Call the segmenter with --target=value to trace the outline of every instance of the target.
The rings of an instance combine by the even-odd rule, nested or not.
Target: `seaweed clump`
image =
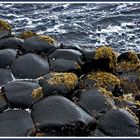
[[[26,39],[30,37],[38,35],[34,32],[30,31],[24,31],[26,32],[22,32],[19,37],[22,39]]]
[[[34,100],[37,99],[39,99],[43,97],[43,92],[42,87],[40,87],[38,88],[33,90],[32,95],[31,95]]]
[[[41,36],[38,36],[40,40],[42,40],[46,41],[51,45],[52,45],[56,42],[55,41],[52,37],[44,35],[39,35]]]
[[[11,31],[11,27],[8,22],[4,21],[5,20],[0,19],[0,30],[4,30]]]
[[[103,46],[98,48],[97,48],[94,58],[96,65],[95,64],[96,68],[94,68],[100,71],[105,71],[115,73],[117,58],[115,53],[112,49],[111,47]]]
[[[120,80],[114,75],[110,73],[106,72],[93,72],[91,73],[87,75],[86,74],[86,78],[81,80],[82,87],[83,85],[85,89],[85,85],[89,86],[88,87],[88,88],[97,87],[101,87],[106,89],[107,90],[112,92],[116,86],[119,87],[120,85]]]
[[[125,72],[135,71],[139,70],[137,71],[140,71],[140,62],[138,57],[135,52],[127,52],[122,54],[118,57],[117,62],[117,71],[120,72],[120,71],[122,72],[126,71]]]
[[[76,86],[78,82],[78,76],[77,78],[76,74],[72,73],[51,73],[50,76],[51,74],[51,78],[48,79],[48,83],[51,85],[56,85],[63,84],[69,89],[74,89]]]

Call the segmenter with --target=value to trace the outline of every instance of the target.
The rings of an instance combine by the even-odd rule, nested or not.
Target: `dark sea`
[[[37,4],[29,3],[11,3],[7,4],[1,3],[0,6],[0,18],[7,20],[11,25],[14,33],[18,34],[23,31],[30,30],[34,31],[38,33],[52,36],[60,42],[67,44],[71,44],[76,46],[81,47],[95,48],[101,45],[109,45],[117,51],[121,52],[131,50],[135,51],[140,52],[140,3],[85,3],[81,4],[63,3],[52,3],[54,4],[44,3]]]

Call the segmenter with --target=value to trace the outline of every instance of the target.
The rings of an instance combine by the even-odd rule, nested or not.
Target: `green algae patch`
[[[138,57],[136,53],[134,52],[127,52],[127,56],[124,56],[127,58],[123,59],[123,54],[120,55],[121,58],[122,56],[122,60],[119,61],[121,62],[117,62],[117,71],[123,71],[121,72],[128,71],[126,72],[131,71],[139,71],[140,73],[140,62]]]
[[[95,81],[95,86],[105,88],[105,89],[110,91],[111,89],[111,91],[116,87],[114,86],[118,86],[119,88],[120,84],[120,80],[114,75],[110,73],[104,72],[99,72],[93,73],[95,72],[92,73],[87,75],[87,79]]]
[[[51,73],[50,76],[51,74],[51,78],[48,79],[48,83],[51,85],[58,85],[62,84],[66,86],[68,89],[72,89],[73,90],[76,86],[78,82],[78,76],[77,78],[76,74],[72,73]]]
[[[4,30],[11,31],[11,27],[8,22],[4,21],[5,20],[0,19],[0,30]]]
[[[43,97],[43,91],[42,87],[40,87],[38,88],[33,90],[32,95],[31,95],[34,100],[39,99]]]
[[[39,36],[38,36],[40,40],[47,41],[49,43],[47,44],[54,45],[55,41],[52,37],[45,35],[41,35]]]
[[[105,68],[105,71],[109,71],[114,73],[116,68],[116,66],[117,58],[115,53],[111,47],[103,46],[98,48],[97,47],[96,52],[94,58],[97,62],[97,64],[99,63],[98,69],[101,70],[102,70],[102,68]],[[103,66],[102,64],[104,64],[104,67]]]
[[[30,31],[26,31],[24,32],[23,32],[18,36],[22,39],[26,39],[30,37],[38,35],[34,32]]]

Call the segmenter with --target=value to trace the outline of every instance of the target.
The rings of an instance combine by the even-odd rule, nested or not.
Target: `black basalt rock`
[[[82,61],[83,55],[80,51],[72,49],[58,49],[54,51],[49,55],[50,60],[51,59],[62,59],[73,60],[79,63],[79,64],[83,64],[85,62]]]
[[[2,49],[4,50],[0,50],[0,68],[3,68],[7,66],[10,66],[12,63],[16,58],[17,54],[17,50],[11,49]]]
[[[19,57],[15,60],[11,66],[11,70],[14,76],[18,78],[26,78],[35,79],[46,74],[50,71],[49,65],[47,60],[45,60],[38,55],[32,53],[28,53],[28,54],[23,55]]]
[[[36,103],[33,108],[31,113],[34,121],[37,127],[37,128],[42,129],[57,127],[69,126],[76,126],[74,125],[78,122],[80,122],[85,125],[89,125],[88,124],[93,122],[94,121],[93,118],[82,109],[78,106],[66,98],[61,96],[53,95],[55,96],[51,96],[44,98]]]
[[[51,71],[56,72],[73,72],[77,73],[80,72],[81,67],[80,66],[77,62],[73,60],[59,59],[55,59],[53,60],[54,59],[50,60],[50,65]]]
[[[13,80],[11,73],[9,69],[1,68],[0,69],[0,86],[3,86],[9,82]]]
[[[56,44],[55,45],[55,40],[53,43],[53,39],[47,36],[48,38],[49,39],[45,39],[46,36],[42,36],[37,35],[33,36],[32,36],[25,39],[23,43],[23,49],[27,52],[44,52],[48,55],[49,54],[53,51],[58,48]],[[51,42],[48,41],[51,39]]]
[[[6,84],[4,88],[4,92],[6,96],[7,100],[10,104],[10,105],[13,109],[14,107],[17,108],[27,108],[31,107],[32,104],[38,100],[43,97],[43,93],[42,89],[36,81],[22,80],[18,81],[9,82],[8,84]]]
[[[13,49],[21,49],[22,44],[22,40],[16,37],[10,37],[6,38],[0,39],[0,49],[4,49],[8,48]]]
[[[32,134],[32,132],[34,128],[34,124],[32,119],[30,115],[31,114],[26,111],[22,110],[8,110],[8,111],[1,113],[0,114],[0,136],[28,136],[31,132]]]
[[[133,116],[132,114],[127,111],[123,109],[115,109],[111,110],[105,113],[106,114],[102,116],[99,120],[98,124],[100,129],[104,132],[112,136],[138,136],[139,129],[137,120],[136,116]]]
[[[81,93],[80,98],[79,105],[90,114],[94,116],[100,115],[98,114],[100,113],[104,113],[108,110],[112,109],[113,107],[113,102],[109,99],[110,98],[106,96],[97,88],[92,88],[94,89],[90,89],[85,91]]]

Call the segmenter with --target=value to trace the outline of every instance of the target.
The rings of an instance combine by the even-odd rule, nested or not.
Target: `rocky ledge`
[[[31,31],[26,31],[16,35],[11,32],[12,30],[10,25],[6,21],[0,20],[0,85],[1,89],[0,96],[0,136],[89,136],[93,137],[100,136],[140,136],[140,67],[140,55],[135,52],[125,52],[120,54],[108,46],[100,46],[96,49],[80,48],[61,43],[49,36],[37,34]]]

